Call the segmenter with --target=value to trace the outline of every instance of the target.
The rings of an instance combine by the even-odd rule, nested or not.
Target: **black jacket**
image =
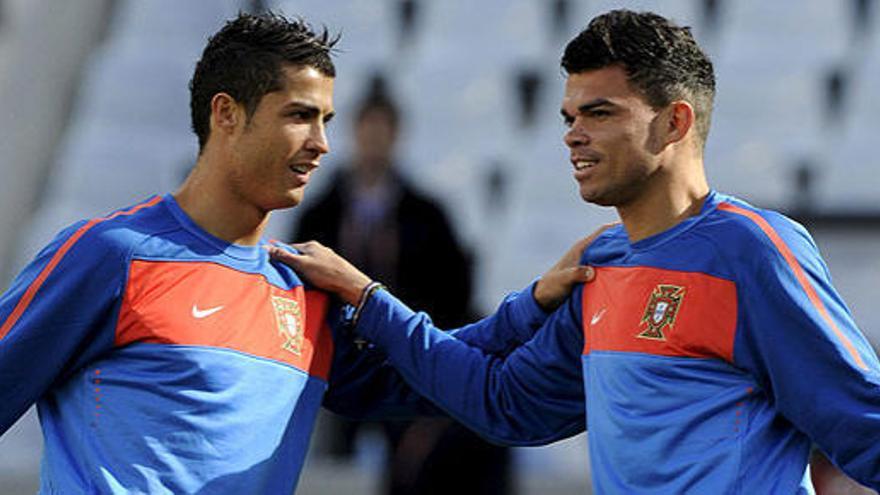
[[[456,327],[475,319],[470,307],[472,288],[472,274],[470,257],[459,244],[446,216],[438,204],[415,189],[398,174],[392,177],[396,200],[392,202],[383,224],[369,229],[365,234],[373,246],[369,255],[355,250],[350,242],[343,246],[343,223],[346,217],[351,218],[349,210],[351,203],[346,177],[348,170],[338,172],[328,189],[307,204],[293,235],[294,241],[316,240],[332,248],[370,276],[386,284],[393,293],[414,309],[428,312],[441,329]]]

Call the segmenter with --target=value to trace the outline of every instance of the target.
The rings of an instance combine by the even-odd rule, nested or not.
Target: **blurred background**
[[[871,309],[880,285],[880,159],[877,152],[880,97],[880,21],[875,0],[672,0],[640,1],[570,0],[185,0],[0,0],[0,279],[1,289],[61,227],[176,188],[194,162],[198,143],[189,129],[188,81],[207,37],[239,11],[278,10],[343,33],[337,56],[336,107],[339,117],[330,128],[331,153],[314,177],[301,208],[275,214],[269,232],[278,239],[292,239],[303,210],[332,184],[346,158],[358,153],[352,121],[368,84],[381,73],[385,91],[393,95],[402,116],[397,127],[396,172],[440,207],[469,262],[473,313],[489,313],[506,292],[520,288],[546,269],[572,242],[615,216],[613,211],[584,204],[579,198],[562,141],[563,127],[558,113],[564,78],[557,64],[563,45],[595,15],[615,7],[655,11],[691,27],[715,63],[719,89],[705,161],[712,186],[762,206],[781,210],[809,226],[831,269],[836,285],[875,347],[880,345],[880,315]],[[378,430],[365,429],[346,458],[326,455],[321,427],[298,489],[298,494],[383,493],[385,445]],[[587,438],[583,435],[549,447],[512,450],[510,494],[589,493]],[[42,440],[33,410],[0,439],[0,494],[35,493]]]

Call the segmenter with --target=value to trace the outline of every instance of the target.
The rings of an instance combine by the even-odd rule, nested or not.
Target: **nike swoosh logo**
[[[607,309],[603,308],[600,310],[592,316],[591,321],[591,325],[595,325],[596,324],[601,320],[604,315]]]
[[[224,307],[223,305],[203,310],[200,310],[195,303],[192,307],[192,316],[197,319],[201,319],[209,316],[223,309]]]

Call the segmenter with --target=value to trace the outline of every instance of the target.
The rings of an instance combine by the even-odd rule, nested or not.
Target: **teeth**
[[[589,160],[585,161],[579,161],[574,164],[576,170],[583,170],[596,164],[598,162],[595,160]]]
[[[293,169],[292,170],[298,173],[304,174],[308,173],[309,170],[307,166],[299,165],[291,167]]]

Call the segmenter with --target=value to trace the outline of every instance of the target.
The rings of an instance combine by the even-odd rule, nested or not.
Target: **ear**
[[[682,100],[671,102],[664,112],[663,133],[663,140],[664,146],[682,141],[693,127],[695,122],[695,114],[693,106],[689,103]]]
[[[211,101],[211,115],[210,119],[212,132],[216,131],[220,133],[232,133],[239,125],[244,123],[244,109],[235,99],[228,94],[222,92],[214,95]]]

